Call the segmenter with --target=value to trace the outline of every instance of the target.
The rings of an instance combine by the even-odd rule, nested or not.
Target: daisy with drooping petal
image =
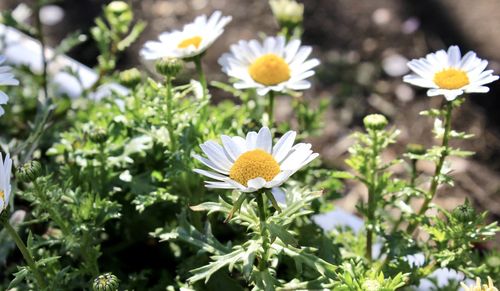
[[[301,46],[301,41],[296,39],[286,43],[284,36],[277,37],[267,37],[262,44],[255,40],[246,41],[242,40],[230,47],[231,52],[223,54],[218,62],[222,66],[222,70],[229,76],[239,80],[233,85],[238,89],[256,88],[258,94],[262,96],[266,94],[270,91],[282,92],[286,89],[291,90],[302,90],[310,88],[311,84],[306,79],[312,76],[315,72],[311,69],[321,64],[317,59],[307,59],[312,52],[312,48],[308,46]]]
[[[200,145],[207,158],[195,155],[198,160],[213,171],[198,169],[193,170],[216,181],[205,181],[207,188],[234,189],[244,192],[253,192],[268,187],[276,196],[284,196],[279,186],[286,182],[290,176],[315,159],[319,155],[311,150],[311,144],[305,143],[294,144],[296,132],[290,131],[283,135],[273,147],[270,129],[264,126],[259,132],[249,132],[245,138],[237,136],[233,137],[221,135],[222,146],[213,141],[208,141]]]
[[[11,187],[10,181],[11,177],[12,161],[9,154],[6,155],[5,160],[3,158],[2,153],[0,153],[0,214],[8,205],[10,197]]]
[[[458,46],[450,46],[447,52],[443,50],[428,54],[425,58],[415,59],[406,64],[415,73],[404,76],[404,81],[411,84],[429,89],[426,95],[431,96],[443,95],[449,101],[453,101],[456,97],[466,93],[485,93],[489,91],[489,87],[483,86],[500,78],[492,74],[494,70],[485,70],[488,64],[488,62],[477,57],[475,52],[470,51],[462,57]]]
[[[206,15],[199,16],[191,23],[184,26],[182,30],[178,30],[162,33],[159,37],[159,41],[150,41],[146,42],[140,53],[144,59],[153,60],[164,58],[190,58],[202,54],[223,32],[226,25],[231,21],[232,17],[228,16],[222,17],[221,11],[216,11],[207,19]]]
[[[0,66],[0,86],[9,85],[15,86],[19,84],[19,82],[14,76],[11,72],[11,67],[9,66]],[[9,99],[9,97],[4,92],[0,90],[0,116],[2,116],[5,112],[1,105],[3,105],[7,103]],[[4,56],[0,56],[0,65],[4,62],[6,58]]]

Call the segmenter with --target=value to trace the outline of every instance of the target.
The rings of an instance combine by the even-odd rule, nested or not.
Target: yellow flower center
[[[2,200],[5,204],[5,200],[3,199],[5,199],[5,195],[3,191],[1,189],[0,191],[0,200]]]
[[[200,36],[193,36],[195,37],[188,38],[180,42],[177,47],[181,49],[183,49],[187,48],[192,45],[193,45],[197,48],[200,46],[202,39]]]
[[[270,54],[266,54],[256,59],[250,66],[248,70],[250,75],[254,81],[267,86],[271,85],[275,85],[290,79],[290,69],[288,65],[283,58],[271,53]]]
[[[469,84],[470,82],[466,72],[461,70],[452,68],[442,70],[434,75],[434,83],[440,87],[438,88],[447,89],[458,89]]]
[[[240,155],[231,168],[229,174],[230,178],[247,187],[247,182],[252,179],[259,177],[263,178],[267,181],[271,181],[280,171],[280,167],[272,155],[259,149],[246,152]]]

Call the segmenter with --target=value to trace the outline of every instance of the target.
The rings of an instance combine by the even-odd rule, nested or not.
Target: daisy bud
[[[100,275],[96,278],[94,280],[92,285],[93,291],[114,291],[118,290],[119,285],[119,281],[117,277],[111,273],[107,273]]]
[[[273,14],[281,26],[294,26],[299,24],[303,21],[304,5],[293,0],[271,0],[270,4]]]
[[[119,76],[120,82],[120,83],[129,88],[134,88],[140,83],[142,78],[141,74],[139,70],[135,68],[133,68],[121,72]]]
[[[174,77],[179,73],[182,68],[182,62],[180,59],[174,58],[163,58],[156,63],[156,68],[157,72],[165,76],[172,77]]]
[[[380,114],[370,114],[363,119],[363,121],[365,128],[373,130],[381,130],[385,128],[386,125],[387,127],[388,122],[387,118],[384,116]]]
[[[42,172],[42,167],[39,161],[34,160],[24,164],[16,170],[16,177],[21,181],[26,183],[35,181],[41,174]]]
[[[103,144],[108,138],[108,134],[106,130],[102,128],[96,128],[90,133],[90,137],[89,135],[91,141],[98,144]]]
[[[425,154],[426,150],[422,145],[418,144],[408,144],[406,148],[407,153],[408,153],[416,155],[421,155]]]
[[[109,22],[112,27],[117,29],[121,33],[127,33],[129,25],[133,19],[133,14],[132,10],[128,4],[122,1],[113,1],[105,7],[104,11],[105,11],[106,18]]]
[[[459,222],[466,223],[474,219],[476,215],[475,211],[471,206],[467,200],[465,204],[457,206],[452,212],[452,216],[458,220]]]

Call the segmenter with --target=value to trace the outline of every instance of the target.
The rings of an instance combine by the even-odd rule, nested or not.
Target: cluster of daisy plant
[[[2,11],[0,23],[20,33],[25,32],[36,38],[43,70],[31,71],[29,66],[12,63],[2,54],[13,53],[0,29],[0,220],[0,290],[267,290],[372,290],[463,290],[494,291],[500,279],[500,249],[490,245],[500,228],[484,213],[478,213],[468,200],[452,210],[437,205],[434,198],[445,187],[453,189],[453,172],[448,157],[468,157],[474,153],[455,147],[473,135],[452,129],[453,115],[472,93],[486,93],[498,76],[472,51],[462,56],[457,45],[408,62],[411,72],[402,81],[427,89],[427,95],[439,98],[441,105],[421,112],[419,119],[433,118],[435,143],[431,148],[409,143],[401,156],[386,155],[386,151],[398,145],[400,131],[382,114],[370,114],[363,119],[364,129],[354,133],[344,170],[333,169],[324,163],[312,138],[324,132],[323,118],[328,102],[313,103],[303,92],[310,89],[320,61],[313,57],[313,48],[302,43],[304,4],[291,0],[270,0],[269,5],[279,28],[274,35],[258,34],[230,45],[217,61],[227,79],[215,80],[203,70],[203,57],[231,28],[232,17],[220,11],[199,16],[179,29],[165,32],[143,44],[138,56],[144,68],[117,69],[122,55],[140,36],[147,23],[136,19],[131,6],[120,0],[107,4],[89,32],[99,52],[94,69],[69,67],[61,71],[78,81],[79,94],[62,94],[52,62],[87,39],[79,33],[71,34],[53,49],[46,46],[40,12],[49,1],[38,0],[33,7],[25,5],[21,8],[33,14],[34,22],[19,22],[16,12]],[[346,191],[344,185],[358,185],[368,194],[357,205],[355,214],[336,209],[335,200]],[[291,108],[290,121],[275,117],[277,100]],[[82,70],[92,75],[91,85],[81,79]],[[422,163],[434,165],[432,174],[422,171]],[[447,281],[437,277],[444,272],[455,276]],[[216,93],[229,97],[213,99]],[[197,73],[189,73],[193,63]]]

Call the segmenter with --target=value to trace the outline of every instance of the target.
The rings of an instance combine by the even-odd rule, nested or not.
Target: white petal
[[[459,46],[453,45],[455,46],[450,46],[448,50],[448,63],[450,67],[459,67],[461,59],[461,53],[459,48],[457,47]]]
[[[221,181],[225,181],[228,177],[224,175],[223,175],[213,172],[200,169],[194,169],[193,171],[197,173],[213,179]]]
[[[259,148],[267,152],[267,153],[271,153],[272,151],[272,138],[271,133],[268,127],[262,127],[259,131],[258,136],[257,134],[256,148]]]
[[[205,183],[205,187],[208,188],[226,189],[237,189],[234,186],[226,182],[218,182],[206,181]]]
[[[257,140],[257,133],[252,131],[252,132],[247,133],[246,140],[246,146],[248,151],[253,150],[256,148]]]
[[[193,157],[200,161],[202,163],[206,166],[220,173],[227,175],[229,175],[229,169],[224,169],[220,167],[214,163],[210,160],[198,155],[193,155]]]
[[[226,170],[229,170],[232,166],[232,162],[228,159],[224,150],[220,145],[212,141],[208,141],[200,145],[200,146],[203,151],[211,161],[220,167]]]
[[[253,188],[257,190],[262,188],[266,184],[266,180],[264,178],[258,177],[250,180],[248,180],[247,184],[249,188]]]
[[[233,163],[244,151],[246,149],[242,149],[239,145],[235,143],[231,137],[222,134],[221,138],[224,148],[226,152],[229,156]]]
[[[296,137],[296,132],[294,131],[290,131],[286,133],[278,140],[278,141],[273,148],[273,152],[272,154],[276,161],[279,163],[288,155],[292,147]]]
[[[282,188],[278,187],[273,187],[271,190],[272,193],[278,204],[287,206],[286,205],[287,203],[286,199],[286,195],[285,191]]]

